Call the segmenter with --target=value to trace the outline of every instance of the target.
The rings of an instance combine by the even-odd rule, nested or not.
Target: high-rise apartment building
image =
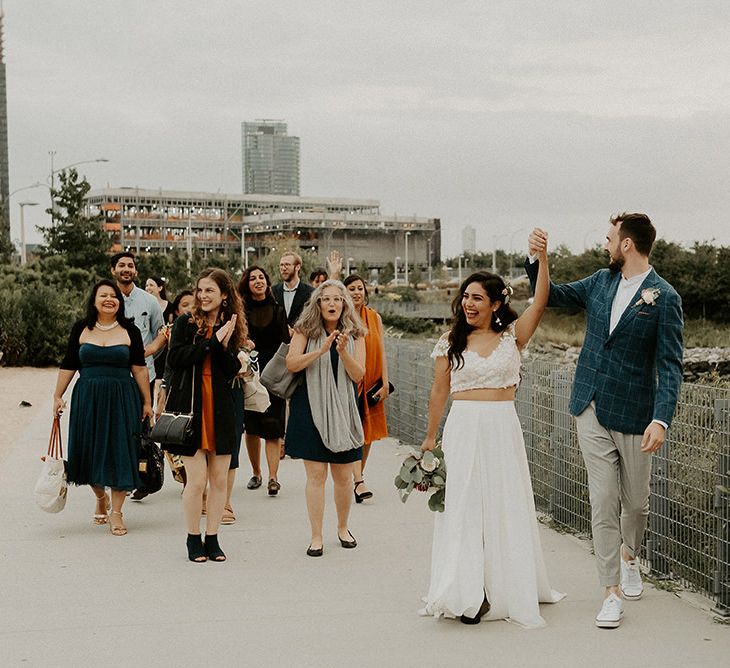
[[[4,59],[3,42],[4,37],[3,28],[4,14],[0,8],[0,202],[1,206],[0,213],[0,235],[10,241],[10,228],[9,175],[7,105],[6,84],[6,72]]]
[[[471,226],[466,226],[462,228],[462,253],[476,253],[476,229]]]
[[[243,193],[248,194],[266,194],[300,196],[300,137],[287,136],[287,123],[281,121],[262,119],[252,122],[242,122]]]

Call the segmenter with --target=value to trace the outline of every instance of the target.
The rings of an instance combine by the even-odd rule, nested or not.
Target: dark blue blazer
[[[621,277],[621,273],[603,269],[584,279],[561,285],[551,283],[548,307],[585,308],[587,318],[585,338],[576,369],[569,407],[570,414],[579,416],[591,401],[595,401],[597,419],[604,428],[628,434],[642,434],[650,422],[655,419],[670,424],[676,407],[683,374],[683,318],[680,297],[673,287],[652,269],[633,297],[613,331],[609,334],[611,308]],[[655,305],[637,304],[645,288],[657,288],[659,292]],[[538,262],[531,263],[527,259],[525,267],[534,291],[538,270]]]
[[[288,326],[293,326],[296,321],[299,317],[304,307],[308,301],[314,289],[300,278],[300,282],[295,292],[290,311],[287,317]],[[272,287],[273,296],[277,303],[284,307],[283,289],[284,283],[278,283]]]

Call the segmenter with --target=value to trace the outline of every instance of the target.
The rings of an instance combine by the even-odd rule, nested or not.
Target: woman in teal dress
[[[138,439],[143,419],[152,417],[149,379],[144,357],[144,348],[140,332],[123,314],[123,296],[113,281],[102,280],[93,287],[87,303],[86,316],[72,327],[66,354],[60,367],[54,397],[53,413],[58,416],[66,406],[62,396],[78,370],[79,376],[72,393],[69,423],[67,482],[78,485],[90,485],[96,497],[96,507],[93,520],[96,524],[109,524],[113,535],[121,536],[127,533],[121,510],[127,492],[139,488],[138,463]],[[106,493],[105,487],[111,488],[111,500]]]

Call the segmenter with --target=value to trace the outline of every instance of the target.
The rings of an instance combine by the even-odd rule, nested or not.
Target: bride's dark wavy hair
[[[457,369],[464,365],[463,353],[466,348],[468,336],[475,328],[467,323],[466,317],[462,305],[463,295],[470,284],[479,283],[483,288],[492,303],[499,302],[499,307],[494,311],[489,327],[494,331],[500,333],[519,317],[517,313],[508,305],[509,301],[505,282],[500,276],[484,271],[479,271],[470,275],[462,282],[457,295],[452,302],[452,326],[448,336],[449,347],[447,354],[450,368]]]

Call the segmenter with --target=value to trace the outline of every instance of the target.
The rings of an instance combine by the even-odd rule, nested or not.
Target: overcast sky
[[[730,3],[723,1],[553,1],[480,0],[476,2],[413,0],[326,1],[138,0],[5,0],[5,61],[7,66],[11,191],[49,176],[49,150],[56,150],[55,167],[104,156],[111,162],[81,167],[94,187],[120,186],[241,193],[240,123],[258,118],[286,119],[291,134],[301,137],[301,189],[303,195],[379,199],[382,212],[441,218],[444,229],[442,252],[448,257],[461,251],[461,227],[474,225],[480,249],[523,247],[530,227],[540,225],[576,251],[603,239],[609,215],[625,210],[647,211],[664,238],[685,243],[708,239],[730,246]],[[18,236],[18,201],[33,200],[45,205],[26,209],[26,227],[44,221],[47,191],[39,189],[16,194],[12,202],[13,237]]]

